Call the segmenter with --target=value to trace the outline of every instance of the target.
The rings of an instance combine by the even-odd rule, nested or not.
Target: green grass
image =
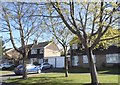
[[[41,74],[37,74],[33,75],[35,74],[30,75],[28,79],[27,80],[19,79],[21,78],[10,79],[6,81],[12,83],[17,83],[21,85],[39,85],[37,84],[42,85],[77,85],[75,84],[80,85],[87,84],[91,82],[90,78],[89,69],[79,68],[71,68],[73,69],[69,69],[69,77],[63,77],[65,76],[64,71],[64,69],[51,69],[48,71],[47,69],[48,73]],[[120,74],[118,68],[104,68],[102,69],[98,69],[98,78],[100,83],[102,83],[102,84],[99,85],[104,85],[103,83],[105,83],[105,85],[118,85],[117,83],[120,81]]]
[[[44,83],[42,84],[48,85],[52,84],[51,85],[55,84],[53,85],[64,83],[62,84],[69,85],[71,83],[82,83],[80,84],[84,83],[85,84],[90,83],[90,75],[87,73],[82,74],[78,73],[69,73],[69,77],[64,77],[64,73],[47,73],[45,74],[40,74],[36,76],[32,77],[30,77],[26,80],[20,79],[21,78],[11,79],[7,80],[7,82],[17,83],[23,85],[39,84]],[[111,75],[113,74],[109,75],[111,74],[107,75],[109,74],[103,75],[105,74],[99,74],[98,76],[100,83],[118,83],[118,75]]]

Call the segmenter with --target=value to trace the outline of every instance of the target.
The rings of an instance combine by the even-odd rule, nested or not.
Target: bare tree
[[[89,63],[90,72],[91,76],[91,83],[95,85],[98,85],[99,80],[98,82],[96,67],[95,64],[93,60],[93,54],[92,52],[96,45],[100,42],[101,38],[106,32],[109,28],[114,28],[115,25],[116,27],[116,23],[119,17],[117,16],[116,16],[118,12],[118,8],[120,4],[117,2],[112,2],[105,4],[107,3],[101,2],[80,2],[82,3],[73,2],[73,1],[68,3],[56,2],[51,2],[51,4],[53,7],[52,11],[50,15],[51,18],[59,18],[59,21],[62,21],[70,31],[76,35],[77,35],[83,46],[85,50],[88,57]],[[112,6],[107,6],[110,5]],[[52,17],[55,16],[57,17]]]
[[[62,46],[63,50],[63,54],[65,57],[65,77],[68,77],[68,61],[67,54],[69,43],[73,36],[73,34],[68,30],[64,24],[61,24],[61,22],[59,22],[59,19],[48,18],[50,19],[46,18],[46,20],[44,17],[44,21],[47,29],[53,36],[58,43],[59,44]]]
[[[20,53],[23,57],[23,79],[26,79],[27,77],[27,73],[26,66],[27,60],[26,62],[28,55],[28,53],[36,43],[38,38],[39,38],[42,32],[43,32],[41,28],[40,27],[41,22],[41,18],[35,17],[30,17],[37,12],[37,6],[34,4],[25,3],[21,2],[14,2],[12,3],[2,3],[2,11],[0,20],[2,20],[2,26],[1,24],[2,32],[7,32],[9,34],[9,38],[15,50]],[[28,48],[27,44],[31,42],[34,43],[30,46]]]

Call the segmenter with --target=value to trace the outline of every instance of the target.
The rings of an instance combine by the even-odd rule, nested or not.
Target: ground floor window
[[[31,58],[30,61],[31,59],[31,64],[34,64],[32,63],[37,62],[37,58]]]
[[[87,55],[83,55],[83,63],[88,63],[88,59]],[[95,55],[93,55],[94,59],[93,57],[94,61],[93,59],[94,63],[96,63],[96,59]]]
[[[73,56],[72,59],[72,65],[74,66],[78,66],[79,60],[78,56]]]
[[[106,62],[109,63],[119,63],[120,59],[119,57],[120,57],[118,54],[107,54],[106,57]]]
[[[42,59],[38,59],[39,64],[43,63],[43,59],[41,58]]]

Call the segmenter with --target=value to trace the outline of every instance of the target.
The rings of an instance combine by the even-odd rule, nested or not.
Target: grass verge
[[[82,85],[83,84],[89,84],[91,80],[90,79],[90,75],[87,73],[82,74],[80,73],[69,73],[69,77],[64,77],[64,73],[48,73],[44,74],[40,74],[36,76],[32,77],[27,78],[29,79],[24,80],[20,78],[11,79],[7,80],[7,82],[20,84],[21,85],[35,85],[40,84],[44,85],[42,84],[47,85],[60,85],[65,84],[63,85],[68,85],[73,84],[71,85],[76,84],[74,85],[78,84]],[[108,84],[108,83],[112,85],[112,84],[114,85],[116,83],[117,85],[118,81],[118,75],[114,75],[110,74],[108,76],[108,74],[106,75],[102,74],[98,74],[98,76],[100,83],[104,83]]]

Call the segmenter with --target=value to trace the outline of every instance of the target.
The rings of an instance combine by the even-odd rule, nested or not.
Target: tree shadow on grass
[[[101,74],[109,74],[116,75],[120,75],[120,69],[118,68],[103,68],[105,69],[100,69],[99,72]]]
[[[5,77],[10,77],[21,76],[22,78],[22,74],[17,75],[13,73],[14,74],[4,74],[0,76]],[[29,73],[26,75],[30,75],[35,74],[37,73]]]
[[[31,77],[26,80],[21,79],[23,78],[10,79],[10,83],[12,83],[18,85],[60,85],[64,83],[65,82],[70,82],[74,80],[68,80],[64,79],[66,80],[61,80],[64,76],[56,76],[54,77]],[[61,79],[57,79],[57,78],[61,78]],[[64,85],[66,85],[65,83]]]
[[[97,85],[120,85],[117,83],[100,83]],[[96,85],[94,84],[89,83],[87,84],[82,84],[85,85]]]
[[[89,73],[89,69],[87,68],[69,68],[68,71],[70,73]],[[53,68],[51,69],[43,70],[43,73],[52,73],[50,72],[55,73],[65,73],[65,69],[63,68]]]
[[[93,85],[95,84],[85,83],[87,84],[79,83],[27,83],[23,84],[15,83],[4,83],[1,85]],[[117,83],[99,83],[99,85],[120,85]]]

